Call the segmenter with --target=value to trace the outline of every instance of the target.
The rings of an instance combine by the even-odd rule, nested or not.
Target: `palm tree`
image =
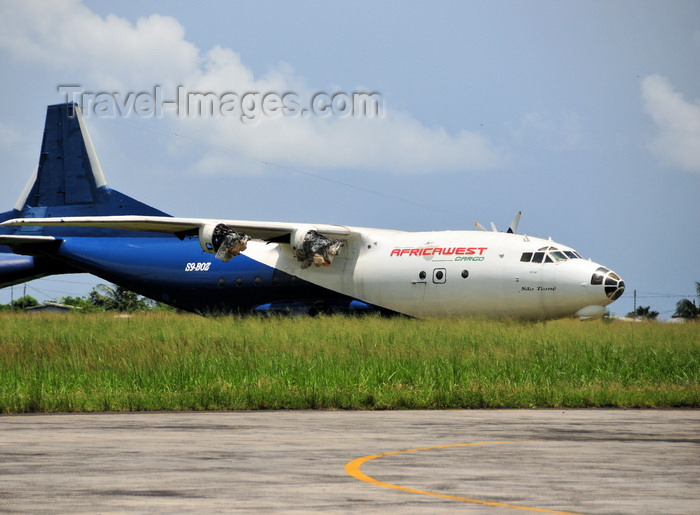
[[[627,318],[641,318],[647,320],[654,320],[659,316],[659,312],[650,310],[650,306],[644,307],[640,306],[636,308],[636,312],[631,312],[627,314]]]
[[[102,284],[98,284],[90,293],[90,302],[94,305],[106,311],[111,310],[116,310],[124,312],[138,311],[150,309],[146,299],[131,291],[116,285],[112,287]]]
[[[696,304],[694,300],[692,301],[688,299],[681,299],[677,304],[675,313],[671,316],[674,318],[683,318],[689,320],[694,320],[700,317],[700,309]],[[696,292],[698,297],[700,298],[700,282],[696,282]]]

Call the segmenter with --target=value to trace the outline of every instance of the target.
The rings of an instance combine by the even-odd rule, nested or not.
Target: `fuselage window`
[[[468,270],[463,270],[461,273],[461,277],[466,279],[469,275],[469,274]]]

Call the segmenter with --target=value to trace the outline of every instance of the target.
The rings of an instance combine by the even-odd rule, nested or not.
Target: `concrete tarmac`
[[[355,412],[322,411],[87,414],[0,416],[0,513],[109,513],[326,512],[439,513],[456,511],[482,513],[554,512],[561,513],[700,513],[700,410],[639,411],[635,410],[471,410],[463,411],[411,411]]]

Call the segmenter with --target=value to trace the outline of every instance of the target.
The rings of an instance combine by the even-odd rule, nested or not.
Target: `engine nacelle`
[[[217,224],[208,224],[206,225],[200,226],[198,235],[200,244],[203,251],[210,253],[215,254],[216,252],[213,245],[213,232]]]
[[[201,248],[206,252],[215,254],[215,257],[227,263],[228,261],[242,252],[247,249],[247,242],[251,239],[248,235],[239,233],[224,224],[207,224],[200,227],[199,232],[199,239]]]
[[[290,239],[290,243],[293,251],[296,257],[301,263],[301,268],[305,269],[313,264],[318,267],[331,265],[334,257],[339,253],[344,243],[337,240],[332,240],[320,234],[311,226],[305,226],[299,228],[292,232]]]

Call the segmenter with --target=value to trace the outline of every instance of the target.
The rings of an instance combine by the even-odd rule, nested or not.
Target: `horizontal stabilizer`
[[[33,235],[0,235],[0,245],[5,245],[10,247],[14,253],[23,255],[34,256],[40,256],[55,251],[63,240],[51,236]]]
[[[39,236],[17,235],[0,235],[0,245],[6,245],[10,246],[20,244],[24,245],[33,244],[43,244],[49,242],[54,242],[58,240],[54,237],[50,236]]]

